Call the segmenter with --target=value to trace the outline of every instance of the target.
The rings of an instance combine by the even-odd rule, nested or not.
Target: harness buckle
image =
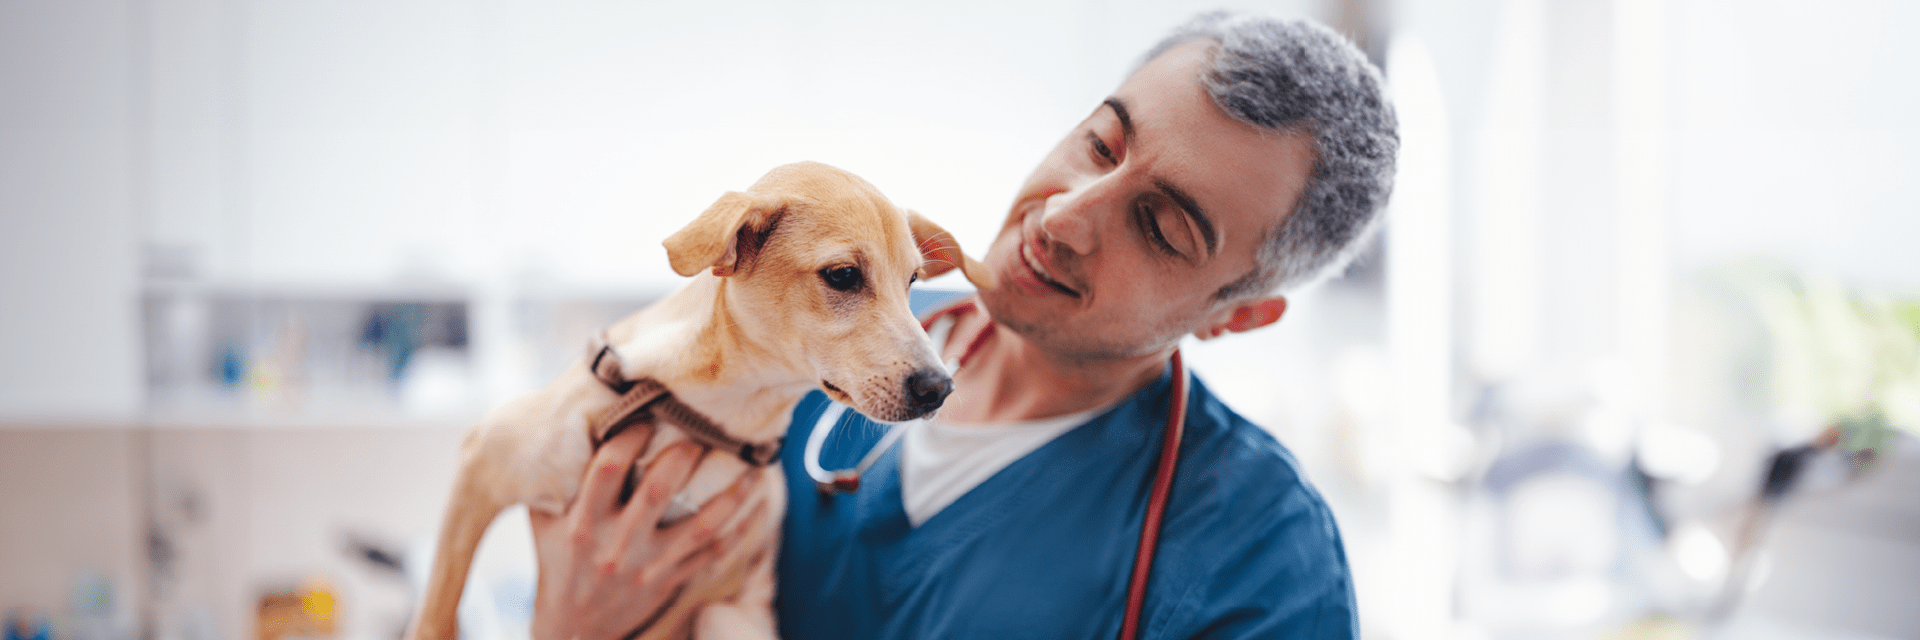
[[[764,445],[757,445],[753,443],[740,443],[739,457],[748,464],[759,467],[767,466],[776,461],[782,449],[783,439],[777,439],[772,442]]]
[[[634,381],[623,379],[621,369],[621,358],[610,343],[597,339],[601,346],[593,359],[589,369],[595,377],[616,394],[624,394],[634,386]]]

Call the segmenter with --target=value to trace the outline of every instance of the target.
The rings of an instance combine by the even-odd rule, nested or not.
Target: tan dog
[[[454,640],[457,606],[477,544],[497,513],[514,503],[557,514],[577,495],[594,447],[635,400],[619,383],[655,380],[681,404],[680,411],[654,409],[653,420],[682,428],[658,428],[639,465],[643,467],[668,444],[690,438],[712,447],[679,497],[681,517],[725,488],[757,462],[773,462],[793,407],[806,392],[815,388],[875,419],[897,421],[921,417],[938,408],[952,385],[929,339],[908,309],[908,286],[918,276],[936,276],[958,267],[980,287],[992,287],[991,277],[979,263],[962,255],[951,235],[917,214],[897,208],[864,179],[816,162],[776,167],[745,193],[729,192],[665,243],[674,271],[696,279],[675,293],[609,328],[604,351],[596,349],[544,388],[517,399],[494,412],[467,434],[427,591],[409,637],[413,640]],[[775,636],[772,612],[774,551],[786,494],[781,473],[762,473],[741,518],[763,500],[762,522],[728,524],[721,531],[746,531],[713,565],[698,571],[640,638],[734,635],[742,625],[756,635]],[[723,433],[717,447],[715,437],[677,423],[699,423],[701,414]]]

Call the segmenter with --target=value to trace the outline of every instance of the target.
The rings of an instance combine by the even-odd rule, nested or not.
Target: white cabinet
[[[135,177],[142,159],[133,135],[138,107],[133,80],[132,18],[127,3],[95,2],[0,2],[0,417],[14,421],[67,422],[122,418],[137,410],[141,393],[135,307],[137,220],[141,194]]]

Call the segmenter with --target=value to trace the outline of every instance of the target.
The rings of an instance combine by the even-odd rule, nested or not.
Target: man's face
[[[1002,280],[998,288],[981,292],[980,298],[997,321],[1056,354],[1081,360],[1145,355],[1222,318],[1232,307],[1215,302],[1215,291],[1252,271],[1261,238],[1297,204],[1315,159],[1310,139],[1301,134],[1259,129],[1232,119],[1211,102],[1200,79],[1213,43],[1196,41],[1171,49],[1138,70],[1044,159],[1022,188],[984,263]]]

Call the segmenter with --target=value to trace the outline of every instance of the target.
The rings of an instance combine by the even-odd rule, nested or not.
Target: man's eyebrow
[[[1128,141],[1132,139],[1134,130],[1129,113],[1124,103],[1116,97],[1109,97],[1102,103],[1113,110],[1122,128],[1123,141]]]
[[[1208,215],[1191,196],[1177,186],[1163,179],[1154,179],[1155,188],[1174,201],[1185,211],[1199,229],[1204,239],[1209,255],[1217,252],[1217,233]]]

